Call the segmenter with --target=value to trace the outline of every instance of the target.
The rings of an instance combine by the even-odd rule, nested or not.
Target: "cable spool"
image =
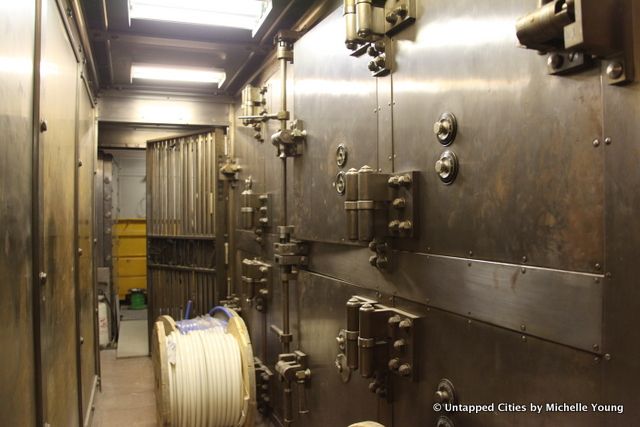
[[[233,310],[223,309],[227,322],[208,317],[177,323],[169,316],[160,316],[154,326],[152,345],[156,385],[157,420],[159,426],[186,427],[244,427],[253,426],[255,421],[256,401],[254,362],[250,339],[244,321]]]

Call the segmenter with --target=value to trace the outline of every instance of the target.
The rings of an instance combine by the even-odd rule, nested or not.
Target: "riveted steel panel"
[[[313,244],[309,258],[311,270],[365,287],[396,295],[472,318],[553,341],[588,351],[601,348],[602,334],[602,316],[603,276],[599,275],[561,271],[548,269],[441,256],[395,252],[390,255],[392,268],[387,272],[382,273],[367,262],[371,252],[367,249],[357,249],[328,244]]]
[[[621,416],[616,413],[606,415],[591,410],[590,404],[603,402],[601,369],[605,361],[590,354],[530,337],[523,338],[517,334],[434,309],[428,311],[396,299],[397,306],[425,315],[424,332],[419,336],[418,382],[410,382],[397,379],[393,383],[394,401],[394,426],[436,425],[437,417],[447,414],[457,426],[601,426]],[[437,385],[442,378],[447,378],[454,384],[458,404],[495,404],[495,410],[476,414],[461,412],[449,413],[433,410]],[[544,409],[541,413],[532,413],[530,403],[543,404],[555,402],[579,402],[589,405],[587,412],[555,412]],[[497,407],[500,402],[527,405],[528,409],[525,413]]]
[[[45,421],[56,426],[79,426],[77,370],[77,349],[74,272],[76,251],[74,243],[75,213],[75,184],[76,96],[78,73],[78,65],[54,0],[50,0],[43,3],[41,99],[41,120],[47,121],[47,131],[40,133],[41,165],[43,270],[47,275],[46,283],[42,287],[41,320],[41,345],[43,354],[44,410]]]
[[[93,229],[94,176],[93,172],[97,146],[97,124],[95,116],[95,110],[83,85],[80,80],[78,114],[77,164],[78,174],[77,190],[76,194],[78,207],[77,221],[78,233],[78,247],[81,252],[78,258],[78,290],[80,334],[81,339],[80,352],[83,413],[83,421],[91,411],[91,400],[97,368],[95,354],[97,347],[95,334],[97,318],[95,309],[97,305],[97,297],[95,291],[94,268],[93,258],[94,254]]]
[[[638,326],[638,314],[640,310],[640,288],[638,284],[638,261],[640,257],[640,223],[637,216],[640,211],[640,171],[637,167],[640,163],[640,123],[638,119],[640,112],[640,82],[625,86],[604,86],[604,138],[609,143],[604,144],[605,153],[606,211],[606,256],[604,267],[608,277],[605,288],[604,341],[603,350],[611,355],[611,360],[604,365],[604,393],[611,402],[624,404],[625,415],[608,420],[610,426],[624,426],[632,424],[640,418],[640,395],[637,391],[640,374],[640,330]],[[634,7],[632,16],[635,21],[633,38],[636,58],[635,72],[637,81],[640,62],[640,29],[637,23],[640,18],[640,8],[637,2],[627,2]]]
[[[344,48],[344,23],[342,19],[342,9],[338,9],[295,44],[295,84],[294,89],[296,118],[303,120],[308,134],[302,157],[294,159],[293,206],[291,221],[296,227],[296,235],[301,238],[324,241],[343,242],[346,238],[346,222],[343,203],[345,197],[339,196],[332,185],[338,172],[367,165],[378,169],[378,122],[377,83],[367,69],[368,55],[359,58],[349,57],[349,51]],[[348,149],[348,158],[344,169],[336,165],[336,149],[341,143]]]
[[[32,120],[35,2],[0,2],[0,56],[2,63],[0,67],[0,148],[0,282],[0,322],[3,326],[4,338],[9,345],[0,358],[0,410],[3,425],[36,425],[36,402],[33,329],[32,278],[32,191]]]
[[[488,1],[437,1],[419,2],[419,18],[414,26],[399,34],[396,44],[397,71],[393,74],[395,169],[400,170],[421,170],[419,240],[405,247],[416,250],[463,257],[471,253],[481,259],[518,263],[526,256],[528,264],[595,273],[604,260],[603,205],[603,147],[594,148],[591,142],[602,134],[602,112],[600,74],[598,69],[563,77],[547,75],[545,58],[516,47],[514,24],[518,18],[535,9],[537,3],[512,0]],[[433,135],[433,125],[443,112],[453,112],[459,125],[456,139],[448,148],[456,153],[460,161],[459,176],[452,185],[444,185],[433,170],[436,160],[445,149]]]

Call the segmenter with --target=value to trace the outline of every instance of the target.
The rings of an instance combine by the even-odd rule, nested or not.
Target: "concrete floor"
[[[95,400],[95,411],[92,426],[97,427],[149,427],[156,426],[156,410],[154,388],[154,376],[150,357],[141,357],[116,359],[116,350],[101,350],[102,392],[97,392]]]

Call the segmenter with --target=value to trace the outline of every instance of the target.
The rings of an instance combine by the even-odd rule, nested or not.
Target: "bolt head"
[[[555,53],[548,56],[547,60],[547,64],[551,69],[556,70],[560,68],[563,64],[564,63],[564,59],[562,55]]]
[[[616,80],[622,77],[624,70],[623,66],[621,63],[617,61],[613,61],[608,64],[606,69],[606,73],[610,80]]]
[[[412,370],[411,365],[407,364],[403,364],[399,367],[398,371],[400,375],[405,376],[410,376],[412,372]]]

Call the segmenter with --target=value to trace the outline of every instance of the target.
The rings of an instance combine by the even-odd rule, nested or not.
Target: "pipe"
[[[86,24],[82,9],[79,3],[79,0],[71,0],[71,4],[76,23],[84,53],[91,74],[95,92],[97,92],[100,86],[99,79],[93,53],[88,35]]]

